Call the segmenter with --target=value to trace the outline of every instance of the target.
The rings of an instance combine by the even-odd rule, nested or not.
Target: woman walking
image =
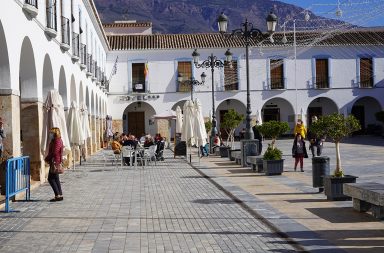
[[[61,137],[60,128],[55,127],[50,130],[49,135],[50,140],[49,149],[48,155],[45,157],[45,161],[50,164],[50,168],[48,176],[48,181],[54,191],[55,197],[49,201],[53,202],[58,201],[62,201],[63,199],[62,191],[59,176],[59,174],[54,171],[55,164],[57,166],[61,166],[62,160],[62,155],[64,146]]]
[[[295,158],[295,162],[294,169],[296,171],[298,163],[300,162],[300,168],[302,173],[303,171],[303,158],[308,158],[307,152],[304,139],[300,133],[296,134],[292,149],[292,156]]]

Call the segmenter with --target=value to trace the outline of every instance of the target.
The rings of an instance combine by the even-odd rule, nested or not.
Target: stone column
[[[31,176],[32,180],[44,182],[48,172],[48,167],[49,166],[45,167],[44,154],[41,154],[42,146],[46,143],[41,143],[41,139],[43,120],[43,103],[39,101],[35,102],[26,101],[22,101],[20,111],[20,122],[22,137],[21,135],[22,141],[23,155],[26,155],[30,157],[30,162]]]
[[[96,117],[97,116],[93,115],[91,117],[91,125],[92,141],[92,154],[96,152],[97,150],[97,143],[96,126]]]
[[[161,136],[166,137],[166,138],[169,142],[170,138],[170,123],[168,119],[158,119],[157,122],[157,128],[156,132],[161,134]]]
[[[88,138],[86,142],[87,148],[87,156],[91,155],[93,150],[92,149],[93,135],[92,128],[92,116],[90,115],[88,115],[89,121],[89,125],[90,129],[91,137]]]

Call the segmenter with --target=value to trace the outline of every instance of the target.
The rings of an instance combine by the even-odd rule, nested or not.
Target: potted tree
[[[225,157],[229,156],[231,159],[231,155],[229,153],[236,150],[231,149],[233,148],[235,133],[236,128],[237,128],[244,119],[244,115],[240,114],[236,111],[234,109],[230,109],[229,111],[224,114],[223,119],[221,123],[221,128],[223,128],[226,132],[228,136],[227,141],[225,146],[220,147],[220,153],[221,157]]]
[[[281,135],[286,132],[290,129],[288,123],[286,122],[273,121],[269,121],[262,124],[256,127],[264,137],[269,138],[272,140],[268,147],[263,156],[263,169],[266,175],[281,175],[283,171],[284,159],[282,159],[282,151],[275,147],[275,143],[277,138]]]
[[[342,139],[348,136],[354,132],[360,130],[361,126],[358,120],[352,115],[345,117],[343,114],[335,113],[334,114],[323,116],[311,125],[310,130],[314,133],[319,136],[325,136],[331,139],[335,143],[336,151],[336,167],[334,171],[333,175],[328,175],[324,177],[324,191],[326,196],[328,200],[347,200],[351,198],[343,194],[343,183],[355,183],[357,177],[349,175],[345,175],[342,168],[341,164],[340,151],[340,143]]]

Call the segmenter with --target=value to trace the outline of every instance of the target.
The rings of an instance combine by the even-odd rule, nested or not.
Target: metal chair
[[[130,146],[123,146],[122,149],[122,156],[121,163],[122,167],[124,163],[124,158],[127,158],[127,156],[130,160],[130,164],[131,168],[133,166],[133,162],[135,155],[135,150]]]

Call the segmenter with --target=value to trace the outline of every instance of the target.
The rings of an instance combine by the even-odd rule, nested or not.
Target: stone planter
[[[235,155],[240,153],[242,151],[239,149],[228,149],[228,156],[231,161],[235,161]]]
[[[280,159],[282,160],[263,160],[263,170],[266,175],[281,175],[283,172],[284,159]]]
[[[223,157],[228,157],[228,149],[230,149],[230,147],[226,146],[220,146],[219,148],[220,152],[220,156]]]
[[[337,200],[335,201],[351,200],[351,197],[347,196],[343,194],[343,184],[346,183],[356,183],[356,176],[346,175],[343,176],[345,177],[324,176],[324,192],[327,197],[328,200]]]

